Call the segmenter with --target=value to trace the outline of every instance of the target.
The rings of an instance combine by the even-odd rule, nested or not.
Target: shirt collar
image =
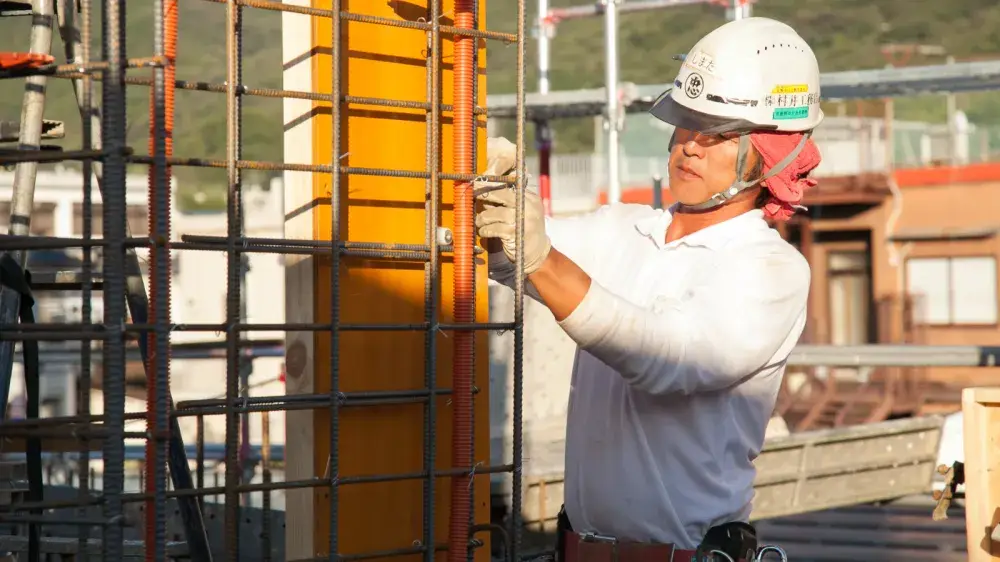
[[[705,247],[711,249],[717,249],[734,238],[738,233],[746,231],[763,220],[763,210],[755,209],[683,237],[668,244],[664,242],[667,229],[672,221],[673,214],[677,207],[676,203],[658,214],[641,218],[635,222],[635,229],[643,235],[649,237],[658,248],[663,249],[682,245]]]

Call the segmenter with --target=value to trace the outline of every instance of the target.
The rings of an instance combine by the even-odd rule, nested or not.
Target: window
[[[995,257],[971,257],[913,258],[907,260],[906,276],[908,294],[919,298],[915,321],[926,324],[943,325],[996,324],[998,313],[997,288],[997,265]]]

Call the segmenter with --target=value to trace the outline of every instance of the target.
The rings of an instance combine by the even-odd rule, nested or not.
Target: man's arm
[[[543,303],[548,307],[557,321],[561,322],[571,314],[585,298],[591,286],[592,280],[580,267],[554,247],[540,268],[528,277]]]
[[[574,216],[540,219],[539,228],[542,236],[547,236],[551,241],[551,248],[559,250],[559,256],[570,256],[584,267],[588,266],[584,262],[587,256],[592,256],[599,248],[595,246],[612,218],[610,206],[603,206],[594,211]],[[500,238],[483,237],[481,241],[488,254],[489,275],[491,279],[512,289],[516,278],[516,267],[504,246]],[[540,296],[534,288],[529,275],[525,287],[525,294],[536,300],[540,300]],[[529,226],[525,233],[526,237],[538,235]],[[530,194],[531,198],[538,197],[534,194]],[[489,231],[481,229],[481,233]],[[511,216],[514,210],[510,209]],[[544,261],[544,256],[539,257]]]
[[[795,255],[748,255],[720,265],[715,282],[697,289],[693,298],[666,310],[655,311],[643,309],[612,293],[591,279],[581,268],[554,249],[540,268],[528,278],[565,331],[583,349],[617,371],[634,386],[653,394],[691,393],[726,388],[764,367],[799,321],[806,303],[809,281],[809,267]]]

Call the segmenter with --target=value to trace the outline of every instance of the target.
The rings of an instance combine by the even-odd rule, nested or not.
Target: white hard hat
[[[729,22],[706,34],[686,55],[672,87],[659,97],[649,111],[652,115],[677,127],[707,134],[717,134],[758,130],[802,132],[815,128],[822,120],[824,115],[820,107],[820,78],[818,62],[812,49],[790,26],[770,18],[752,17]]]
[[[825,117],[820,106],[820,76],[818,62],[812,48],[788,25],[769,18],[753,17],[729,22],[717,28],[702,38],[683,59],[682,66],[672,86],[653,103],[650,112],[653,116],[676,127],[708,135],[740,134],[735,181],[730,187],[701,203],[683,206],[692,210],[703,210],[724,204],[741,192],[777,174],[794,160],[804,147],[814,129]],[[743,180],[750,143],[748,133],[768,131],[805,133],[796,148],[761,177],[750,181]]]

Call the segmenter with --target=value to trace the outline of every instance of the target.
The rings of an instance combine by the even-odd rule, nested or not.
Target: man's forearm
[[[578,265],[553,247],[540,268],[527,277],[557,321],[562,321],[572,313],[584,299],[590,289],[591,279]]]

